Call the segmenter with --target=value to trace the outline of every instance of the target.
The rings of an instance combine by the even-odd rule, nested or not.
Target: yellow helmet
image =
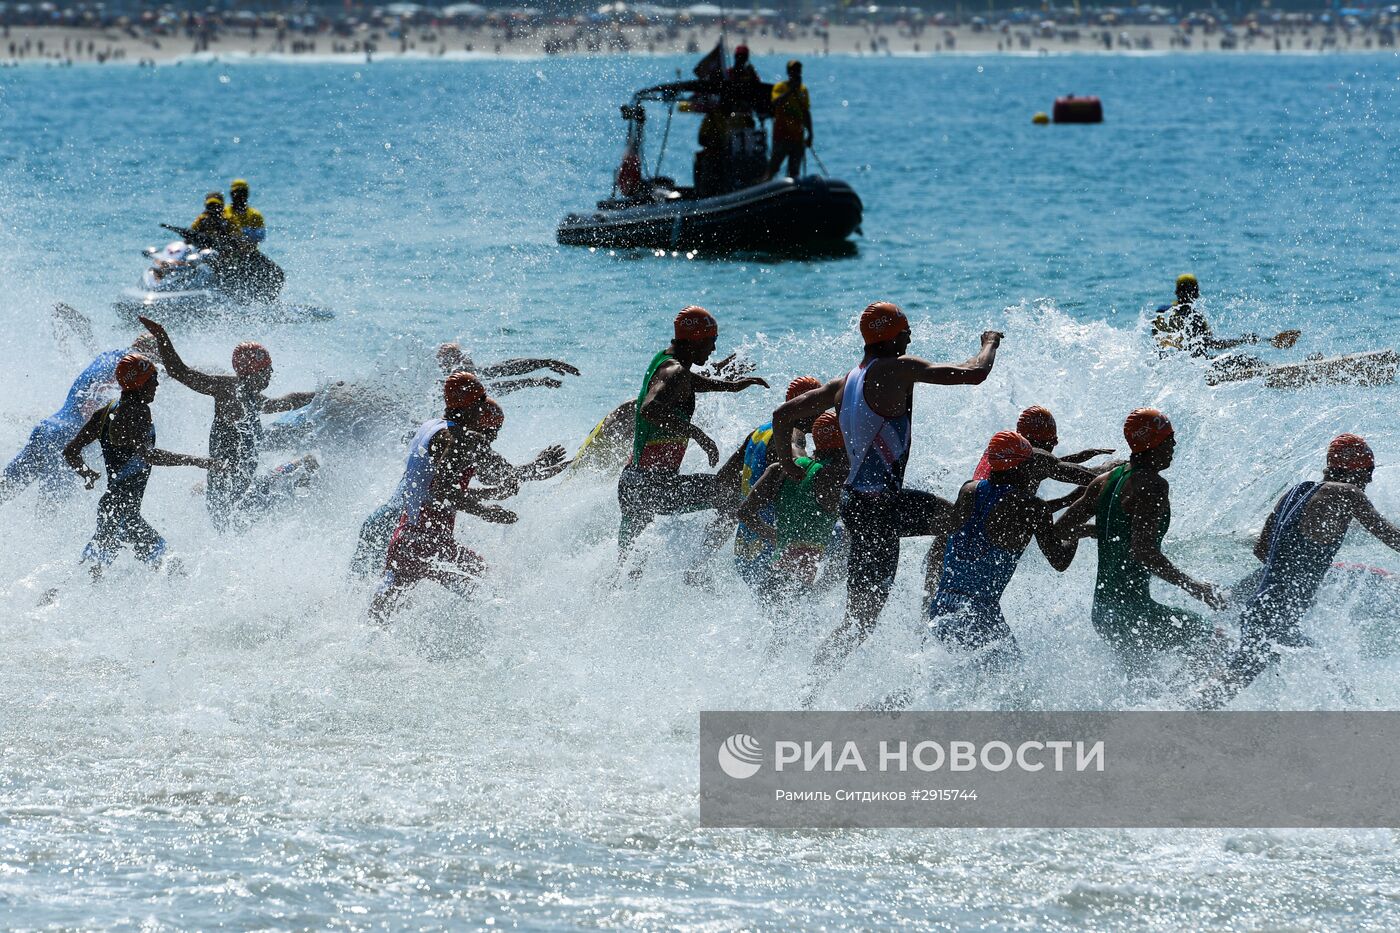
[[[1175,287],[1178,300],[1193,300],[1199,297],[1200,293],[1198,280],[1193,274],[1187,273],[1177,277]]]
[[[224,203],[222,199],[210,197],[205,200],[204,205],[205,209],[211,211],[217,211],[221,212],[224,208]]]
[[[248,182],[243,179],[239,178],[233,180],[230,185],[230,191],[235,192],[241,190],[247,192],[249,188]]]

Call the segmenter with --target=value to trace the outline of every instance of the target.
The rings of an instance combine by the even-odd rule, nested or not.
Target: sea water
[[[697,828],[696,712],[714,708],[792,709],[816,643],[841,618],[840,593],[818,598],[775,654],[764,614],[722,557],[709,588],[686,587],[706,518],[661,519],[642,541],[650,555],[640,581],[614,586],[618,513],[612,476],[579,474],[525,487],[512,527],[461,519],[458,534],[491,565],[483,589],[467,604],[427,584],[386,634],[365,622],[372,584],[346,575],[359,524],[393,489],[413,422],[437,411],[433,347],[459,338],[478,362],[543,355],[576,363],[583,376],[508,397],[500,449],[519,463],[550,443],[575,449],[598,418],[630,396],[681,305],[702,303],[721,320],[720,353],[740,352],[774,388],[700,399],[697,420],[726,453],[769,414],[794,375],[839,376],[860,357],[855,317],[874,298],[899,301],[914,320],[914,352],[934,360],[966,360],[984,328],[1006,332],[996,370],[982,387],[919,389],[909,485],[952,495],[991,435],[1032,403],[1056,412],[1065,449],[1120,447],[1123,414],[1148,403],[1168,411],[1179,431],[1169,555],[1195,576],[1227,584],[1252,571],[1251,540],[1282,490],[1319,472],[1326,440],[1345,430],[1366,434],[1381,462],[1370,494],[1385,514],[1400,515],[1396,388],[1280,391],[1248,383],[1209,388],[1194,361],[1156,357],[1144,324],[1181,272],[1197,273],[1218,332],[1303,330],[1294,352],[1260,351],[1272,361],[1393,346],[1400,191],[1400,71],[1392,55],[1308,57],[831,58],[807,61],[820,161],[863,196],[866,219],[851,256],[784,259],[556,247],[556,221],[606,195],[625,129],[616,109],[636,88],[688,74],[692,61],[668,58],[305,64],[191,62],[154,68],[23,68],[0,72],[0,459],[16,451],[91,356],[132,338],[110,305],[141,273],[141,250],[197,215],[204,192],[245,176],[270,228],[265,248],[287,271],[286,299],[333,309],[334,321],[285,326],[244,318],[172,331],[191,365],[225,369],[234,342],[261,339],[275,358],[274,394],[349,381],[386,411],[350,437],[317,437],[321,482],[268,521],[239,536],[213,533],[191,468],[156,469],[144,510],[183,561],[185,577],[154,576],[125,556],[96,587],[76,565],[94,522],[96,491],[48,507],[31,491],[0,508],[8,543],[0,557],[0,925],[19,928],[703,927],[707,929],[894,925],[1045,929],[1394,927],[1400,919],[1395,839],[1390,831],[708,831]],[[819,701],[843,709],[913,685],[927,708],[1146,709],[1175,701],[1129,688],[1089,624],[1093,546],[1062,576],[1029,553],[1003,603],[1027,657],[1017,677],[979,682],[921,639],[922,543],[910,541],[881,627]],[[1394,708],[1400,697],[1392,585],[1329,583],[1307,625],[1356,694],[1345,700],[1315,658],[1293,657],[1239,698],[1240,708]],[[162,447],[203,454],[212,404],[167,379],[153,407]],[[660,172],[688,179],[696,119],[651,107],[648,168],[667,135]],[[1103,96],[1104,125],[1034,127],[1029,117],[1069,92]],[[1343,560],[1393,570],[1400,559],[1359,533],[1343,547]],[[92,318],[94,343],[51,320],[58,300]],[[757,60],[769,80],[783,63]]]

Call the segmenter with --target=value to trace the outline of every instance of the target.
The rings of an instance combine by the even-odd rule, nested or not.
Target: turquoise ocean
[[[31,490],[0,507],[8,541],[0,562],[0,927],[23,929],[619,928],[1394,929],[1400,922],[1397,843],[1393,831],[711,831],[698,827],[698,710],[793,708],[816,641],[840,619],[840,599],[824,595],[776,657],[758,603],[722,558],[709,589],[684,585],[705,521],[695,515],[657,523],[641,582],[612,587],[618,513],[612,477],[575,474],[525,488],[513,527],[460,519],[458,535],[492,566],[483,590],[468,604],[428,585],[388,633],[372,632],[364,617],[372,585],[346,575],[358,526],[398,481],[407,431],[435,411],[434,346],[458,338],[478,361],[551,355],[581,368],[562,388],[509,395],[500,449],[519,463],[549,443],[575,449],[601,416],[632,395],[680,306],[701,303],[719,316],[721,353],[740,352],[775,388],[701,399],[697,421],[728,451],[767,416],[794,375],[838,376],[860,357],[855,318],[875,298],[900,302],[914,321],[914,352],[934,360],[965,360],[985,328],[1007,334],[995,372],[981,387],[919,390],[909,483],[951,496],[990,436],[1032,403],[1055,411],[1065,448],[1120,447],[1123,414],[1148,403],[1169,412],[1180,435],[1168,553],[1196,576],[1228,584],[1254,569],[1250,540],[1285,487],[1319,472],[1326,441],[1345,430],[1366,434],[1381,462],[1370,494],[1384,513],[1400,516],[1400,389],[1208,387],[1196,361],[1156,357],[1145,324],[1180,272],[1196,273],[1218,332],[1302,330],[1294,351],[1262,351],[1278,361],[1396,346],[1400,200],[1400,69],[1393,55],[827,58],[807,62],[819,156],[865,199],[865,226],[850,255],[812,258],[614,253],[556,246],[556,221],[604,196],[623,145],[619,103],[694,63],[670,58],[275,63],[190,61],[158,67],[17,68],[0,71],[0,455],[8,460],[92,356],[133,337],[110,307],[167,237],[157,224],[191,222],[205,192],[245,176],[270,228],[265,250],[287,270],[286,299],[333,309],[334,320],[282,325],[246,316],[172,330],[187,362],[225,368],[234,342],[260,339],[275,357],[274,392],[354,383],[380,413],[352,434],[317,437],[323,481],[279,514],[241,536],[213,532],[189,469],[156,470],[144,511],[185,564],[185,578],[152,575],[126,557],[94,588],[76,563],[93,525],[97,492],[46,505]],[[1028,658],[1015,678],[979,681],[920,640],[923,543],[911,541],[880,629],[820,700],[846,709],[912,683],[929,709],[1125,709],[1163,705],[1128,688],[1089,623],[1094,549],[1061,576],[1028,554],[1003,604]],[[1400,593],[1370,573],[1329,584],[1306,625],[1356,692],[1345,700],[1314,656],[1293,656],[1239,699],[1240,709],[1395,708],[1400,701]],[[154,405],[162,447],[203,453],[212,406],[170,381]],[[1032,126],[1031,116],[1063,93],[1101,94],[1108,118],[1102,126]],[[676,114],[661,171],[687,177],[697,124]],[[1344,545],[1343,560],[1400,571],[1400,557],[1361,535]],[[59,300],[92,319],[93,341],[52,321]],[[652,113],[652,157],[666,120]],[[757,60],[769,80],[783,63]]]

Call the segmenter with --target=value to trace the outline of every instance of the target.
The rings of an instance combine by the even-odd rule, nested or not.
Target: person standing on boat
[[[731,129],[754,127],[752,114],[755,109],[762,111],[768,102],[763,92],[761,79],[750,61],[749,46],[740,44],[734,50],[734,65],[725,72],[725,80],[728,86],[725,91],[731,112]]]
[[[741,44],[734,49],[734,65],[728,69],[725,75],[726,81],[749,84],[756,84],[761,83],[756,70],[750,61],[750,51],[747,45]]]
[[[788,164],[787,173],[789,177],[798,178],[806,149],[813,144],[813,131],[808,90],[802,82],[802,63],[793,59],[787,63],[787,80],[774,84],[771,94],[773,115],[772,148],[767,177],[773,179],[784,159]]]

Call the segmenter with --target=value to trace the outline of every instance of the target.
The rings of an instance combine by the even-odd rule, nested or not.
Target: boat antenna
[[[728,66],[727,23],[727,10],[725,6],[724,0],[719,0],[718,5],[721,11],[720,23],[721,29],[721,78],[723,79],[727,71]]]

